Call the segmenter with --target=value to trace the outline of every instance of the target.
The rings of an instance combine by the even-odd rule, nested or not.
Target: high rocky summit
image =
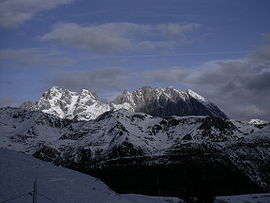
[[[109,103],[105,103],[100,100],[95,92],[84,89],[79,93],[71,91],[70,90],[58,87],[53,87],[47,90],[35,104],[31,105],[28,103],[21,106],[31,110],[40,111],[57,116],[61,118],[84,120],[91,120],[95,119],[102,114],[109,111],[113,111],[121,109],[125,109],[132,112],[140,112],[149,114],[153,116],[166,117],[175,115],[176,116],[188,116],[192,115],[205,116],[215,116],[227,119],[227,116],[214,104],[208,101],[203,97],[191,90],[183,91],[170,87],[162,88],[154,88],[147,86],[138,89],[132,92],[125,91]]]

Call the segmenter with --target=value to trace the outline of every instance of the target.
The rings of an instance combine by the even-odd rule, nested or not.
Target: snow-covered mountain
[[[39,101],[31,107],[31,110],[36,110],[55,115],[61,118],[67,118],[71,119],[76,118],[80,120],[89,120],[94,119],[105,112],[110,110],[110,106],[101,102],[94,91],[91,91],[84,89],[79,93],[73,92],[69,90],[58,87],[52,87],[43,94]]]
[[[61,119],[56,116],[38,111],[33,111],[14,108],[0,108],[0,146],[6,148],[25,152],[41,159],[99,177],[106,183],[118,192],[128,192],[148,194],[169,195],[173,196],[178,195],[179,190],[186,190],[191,181],[199,185],[203,179],[211,180],[210,185],[215,185],[214,193],[219,195],[255,192],[262,192],[270,189],[269,169],[270,161],[270,123],[256,124],[243,121],[227,120],[219,117],[197,116],[171,117],[165,118],[152,116],[147,114],[128,111],[124,109],[106,112],[94,120],[86,121],[81,121],[66,119]]]
[[[268,122],[263,120],[257,119],[251,119],[247,122],[250,124],[261,125],[269,123]]]
[[[208,101],[203,97],[191,90],[188,90],[185,92],[179,90],[171,87],[163,88],[154,88],[147,86],[131,92],[125,91],[120,95],[115,98],[112,102],[112,106],[116,109],[124,108],[125,109],[137,112],[141,112],[149,114],[155,116],[165,117],[174,115],[179,116],[199,115],[208,116],[215,116],[227,119],[227,116],[214,104]]]
[[[181,91],[174,88],[159,88],[143,87],[133,92],[125,91],[109,103],[103,103],[93,91],[83,90],[79,93],[58,87],[52,87],[44,93],[40,100],[35,103],[27,102],[19,108],[0,108],[0,147],[21,151],[46,161],[98,177],[117,192],[122,193],[135,193],[153,195],[178,196],[184,199],[191,194],[200,198],[202,194],[215,195],[221,195],[264,192],[270,189],[269,167],[270,163],[270,122],[255,120],[248,121],[230,120],[217,106],[191,90]]]
[[[25,102],[21,107],[25,109],[29,109],[51,114],[63,118],[82,120],[92,120],[107,111],[113,111],[121,109],[125,109],[134,112],[143,112],[154,116],[165,117],[174,115],[179,116],[199,115],[206,116],[214,116],[221,117],[226,119],[227,117],[217,106],[191,90],[184,92],[171,87],[163,88],[159,88],[143,87],[131,93],[127,91],[125,91],[111,102],[107,103],[100,101],[95,92],[83,89],[81,93],[72,92],[72,91],[58,87],[52,87],[46,91],[40,99],[34,104],[30,102]]]

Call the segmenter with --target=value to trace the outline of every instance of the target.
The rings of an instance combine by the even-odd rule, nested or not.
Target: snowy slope
[[[228,196],[222,196],[216,197],[216,198],[215,202],[218,203],[269,203],[270,201],[270,193],[267,193],[263,194],[248,194],[244,195]]]
[[[38,202],[43,203],[52,202],[44,197],[45,196],[56,202],[74,203],[72,202],[83,203],[91,202],[100,203],[110,202],[121,203],[179,203],[183,201],[181,199],[169,197],[157,197],[129,194],[121,195],[114,192],[99,180],[90,176],[68,169],[52,165],[21,153],[4,149],[0,149],[0,202],[15,197],[22,196],[18,198],[8,202],[12,203],[14,202],[27,203],[32,201],[32,196],[26,193],[33,191],[33,183],[36,177],[37,179],[38,193],[44,196],[38,195]],[[266,203],[270,201],[270,193],[265,194],[253,194],[233,196],[228,196],[216,197],[216,202],[223,202],[242,203],[246,202],[255,203]]]
[[[175,203],[181,201],[177,198],[161,197],[156,197],[128,194],[130,195],[121,195],[114,192],[103,183],[95,178],[72,170],[60,167],[57,167],[53,165],[36,159],[30,156],[17,152],[1,149],[0,150],[0,202],[32,191],[35,178],[37,178],[38,192],[42,195],[38,195],[38,202],[43,203],[51,202],[42,196],[43,195],[57,202],[74,203],[86,203],[90,202],[99,203],[134,203],[138,202],[145,203],[163,203],[167,202]],[[27,203],[32,201],[32,195],[27,194],[13,201],[9,201],[10,203],[15,202]]]
[[[260,125],[267,124],[268,122],[263,120],[257,119],[250,119],[252,120],[248,121],[249,124]]]
[[[120,110],[112,112],[108,112],[102,115],[95,120],[74,122],[67,120],[59,119],[55,116],[40,112],[9,108],[5,108],[1,110],[0,119],[1,121],[0,130],[1,128],[0,137],[1,142],[0,146],[27,152],[31,154],[39,149],[43,146],[50,146],[54,148],[61,148],[61,146],[80,148],[83,147],[89,149],[95,154],[107,156],[114,148],[125,143],[130,143],[139,151],[145,154],[158,154],[162,153],[167,149],[171,147],[176,143],[191,141],[210,140],[214,141],[237,140],[241,135],[235,134],[237,131],[229,121],[224,121],[218,118],[217,119],[226,124],[225,129],[213,128],[213,134],[211,136],[207,135],[206,130],[200,127],[203,123],[212,122],[205,117],[201,116],[189,117],[173,117],[165,119],[159,117],[155,117],[142,113],[137,113],[124,110]]]
[[[270,188],[269,182],[267,183],[266,177],[261,169],[269,162],[270,152],[270,124],[256,125],[243,121],[231,120],[227,120],[217,117],[194,116],[178,117],[175,116],[167,118],[154,117],[147,114],[127,111],[122,109],[117,111],[104,113],[95,120],[87,121],[75,121],[64,119],[60,119],[56,116],[35,111],[30,111],[13,108],[0,108],[0,147],[21,151],[35,156],[47,161],[60,165],[65,165],[69,167],[78,166],[89,167],[83,169],[87,170],[94,167],[100,167],[112,160],[120,160],[124,158],[141,157],[161,157],[170,154],[174,155],[180,154],[186,150],[192,152],[205,147],[208,152],[211,156],[215,156],[217,151],[227,158],[239,169],[262,187],[266,188]],[[159,164],[161,159],[155,159],[155,161],[150,161],[144,164],[152,163]],[[224,159],[217,156],[208,158],[212,159]],[[86,161],[89,164],[85,166]],[[167,163],[172,161],[167,160]]]

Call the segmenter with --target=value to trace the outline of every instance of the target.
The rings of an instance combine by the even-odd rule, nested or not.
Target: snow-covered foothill
[[[101,203],[178,203],[184,202],[181,199],[173,197],[158,197],[133,194],[118,194],[113,191],[102,182],[96,178],[68,169],[62,167],[58,167],[46,162],[41,161],[35,158],[25,154],[0,148],[0,202],[11,199],[9,203],[27,203],[32,201],[33,184],[36,178],[38,198],[39,203],[57,202],[74,203],[86,203],[90,202]],[[268,203],[270,200],[270,193],[265,193],[263,194],[250,194],[230,196],[221,196],[215,197],[215,203]]]
[[[0,148],[0,202],[10,199],[15,199],[7,202],[12,203],[27,203],[32,201],[33,182],[37,179],[37,184],[38,202],[41,203],[55,202],[60,203],[86,203],[90,202],[99,203],[169,203],[178,203],[182,201],[177,198],[169,197],[157,197],[129,194],[126,195],[118,194],[113,191],[101,181],[93,177],[68,169],[62,167],[58,167],[46,162],[41,161],[25,154]]]
[[[260,194],[246,194],[242,195],[228,196],[220,196],[216,197],[215,203],[269,203],[270,201],[270,193],[264,193]]]
[[[250,119],[248,122],[248,124],[259,125],[267,124],[268,122],[263,120],[257,119]]]
[[[79,163],[83,156],[87,155],[89,160],[99,163],[114,159],[118,159],[129,157],[150,156],[148,157],[160,156],[170,153],[175,154],[178,148],[189,146],[194,146],[194,149],[204,145],[210,145],[215,150],[222,151],[236,166],[253,180],[264,187],[269,187],[262,176],[259,163],[264,164],[269,156],[270,141],[270,125],[258,126],[235,120],[227,120],[217,117],[195,116],[187,116],[181,117],[175,116],[166,118],[156,117],[143,113],[131,112],[123,109],[116,111],[107,112],[99,116],[96,120],[84,121],[61,119],[56,116],[36,111],[32,111],[15,108],[0,108],[0,147],[24,152],[31,155],[35,154],[38,157],[54,163],[57,158],[59,163],[64,158]]]

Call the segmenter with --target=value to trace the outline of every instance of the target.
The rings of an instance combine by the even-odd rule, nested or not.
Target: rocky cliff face
[[[115,109],[124,108],[132,111],[139,112],[143,112],[155,116],[166,117],[174,115],[179,116],[197,115],[212,116],[220,117],[226,119],[227,117],[216,105],[208,101],[204,98],[193,91],[192,90],[188,90],[185,92],[170,87],[164,88],[159,88],[143,87],[131,93],[125,90],[122,95],[118,96],[113,102],[112,100],[112,105]]]

